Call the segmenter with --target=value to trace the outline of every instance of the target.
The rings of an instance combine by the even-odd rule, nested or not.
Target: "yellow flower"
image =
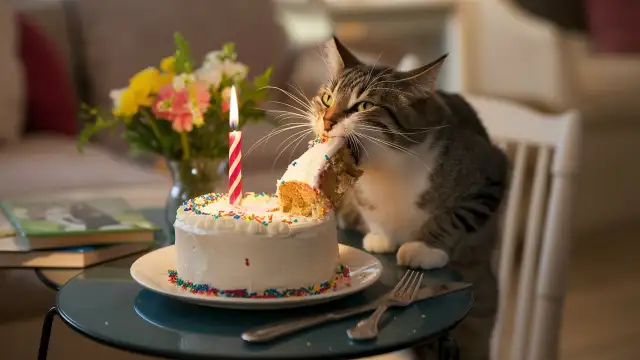
[[[139,103],[134,90],[131,87],[126,89],[121,93],[119,101],[117,108],[114,108],[113,113],[116,116],[121,116],[126,117],[135,115],[139,109]]]
[[[173,74],[159,74],[154,83],[153,82],[152,91],[154,93],[158,93],[159,90],[163,87],[168,84],[171,84],[173,80]]]
[[[136,97],[140,99],[148,97],[152,92],[156,86],[157,80],[160,74],[158,70],[154,68],[150,67],[140,71],[131,78],[129,82],[130,84],[129,88],[136,92]]]
[[[174,74],[175,72],[175,57],[173,56],[168,56],[161,60],[160,67],[165,73]]]
[[[156,68],[149,67],[135,74],[130,80],[130,84],[129,88],[135,95],[135,100],[139,106],[151,106],[154,100],[154,96],[164,86],[172,82],[172,74],[161,74]]]

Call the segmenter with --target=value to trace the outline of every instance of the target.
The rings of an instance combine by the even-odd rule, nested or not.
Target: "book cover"
[[[16,232],[13,226],[7,217],[1,207],[0,210],[0,239],[5,238],[11,237],[15,237],[16,233]]]
[[[21,267],[34,268],[81,268],[122,257],[150,249],[150,244],[139,243],[137,244],[125,244],[105,245],[87,246],[66,248],[51,250],[40,250],[25,252],[11,252],[0,251],[0,268],[17,268]]]
[[[9,201],[3,201],[0,205],[19,234],[26,237],[63,237],[69,235],[104,233],[130,232],[157,230],[156,226],[149,221],[139,212],[133,209],[124,199],[114,198],[107,199],[73,200],[57,200],[53,201],[43,200]]]

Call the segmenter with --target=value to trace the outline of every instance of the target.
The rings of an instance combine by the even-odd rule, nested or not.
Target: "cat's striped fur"
[[[311,121],[317,133],[346,137],[364,172],[350,197],[352,201],[340,209],[340,224],[344,227],[357,227],[365,233],[364,249],[374,252],[397,252],[398,264],[427,269],[450,266],[460,271],[466,280],[475,283],[475,305],[470,315],[456,330],[464,359],[488,359],[490,338],[497,306],[497,284],[489,264],[497,237],[497,218],[507,186],[507,158],[490,140],[476,113],[461,96],[435,91],[435,84],[445,56],[417,70],[401,72],[382,66],[364,65],[338,41],[334,39],[328,46],[328,60],[333,77],[311,102],[314,113]]]

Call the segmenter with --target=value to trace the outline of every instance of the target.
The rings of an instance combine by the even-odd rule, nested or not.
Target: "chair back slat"
[[[526,340],[529,334],[532,306],[534,297],[536,276],[538,269],[538,258],[540,247],[541,234],[545,212],[544,207],[546,203],[551,154],[551,147],[540,147],[537,152],[537,158],[533,178],[533,182],[526,222],[526,227],[519,279],[519,285],[517,295],[517,303],[515,309],[514,333],[510,359],[524,359],[527,353],[527,344]]]
[[[526,168],[526,161],[529,147],[523,143],[516,144],[514,162],[511,171],[511,179],[503,221],[503,230],[500,243],[500,261],[498,278],[499,284],[499,296],[498,319],[495,330],[496,335],[500,338],[504,330],[503,323],[505,322],[503,318],[507,311],[511,292],[512,276],[515,272],[514,270],[516,247],[516,236],[518,232],[522,195]]]

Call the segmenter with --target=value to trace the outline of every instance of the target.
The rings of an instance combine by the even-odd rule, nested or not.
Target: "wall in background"
[[[463,87],[468,92],[502,97],[533,104],[545,109],[558,111],[574,107],[579,109],[584,120],[583,159],[582,171],[577,185],[575,223],[577,232],[586,233],[629,225],[640,219],[640,191],[640,162],[635,154],[640,153],[640,56],[601,56],[592,54],[585,37],[560,33],[550,25],[532,18],[515,8],[506,0],[485,0],[481,2],[473,1],[462,1],[458,12],[463,32],[460,48],[464,50]]]

